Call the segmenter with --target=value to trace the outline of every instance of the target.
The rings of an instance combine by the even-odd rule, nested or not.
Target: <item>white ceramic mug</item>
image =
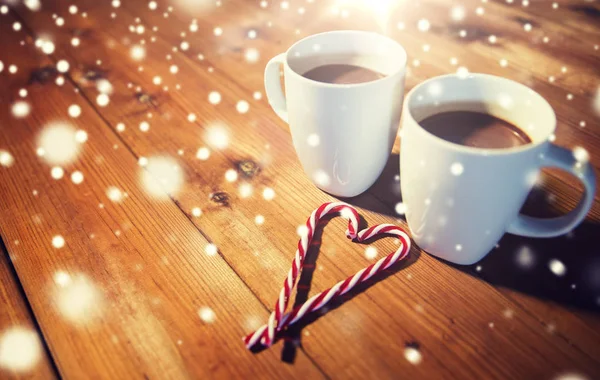
[[[358,195],[370,187],[380,175],[388,159],[397,133],[402,107],[406,61],[406,53],[402,46],[390,38],[372,32],[356,31],[332,31],[307,37],[292,45],[287,51],[272,58],[266,66],[264,80],[267,97],[276,114],[289,124],[294,146],[305,172],[319,188],[334,195],[348,197]],[[372,81],[355,84],[334,84],[315,81],[301,76],[308,71],[324,64],[352,64],[379,72],[386,77]],[[280,73],[281,64],[284,69],[285,97],[281,87]]]
[[[528,237],[553,237],[570,231],[584,219],[592,204],[595,191],[595,176],[591,165],[586,162],[578,162],[571,151],[552,144],[556,123],[554,111],[545,99],[529,88],[511,80],[484,74],[471,74],[467,76],[450,75],[433,78],[416,86],[407,94],[401,132],[401,187],[408,223],[416,243],[427,252],[456,264],[471,264],[483,258],[495,245],[505,232]],[[420,126],[419,122],[429,116],[446,111],[474,111],[487,113],[512,123],[528,134],[532,142],[525,145],[503,149],[482,149],[455,144],[433,135]],[[551,219],[541,219],[520,215],[519,212],[542,167],[557,167],[575,175],[585,184],[585,194],[575,209],[563,216]]]

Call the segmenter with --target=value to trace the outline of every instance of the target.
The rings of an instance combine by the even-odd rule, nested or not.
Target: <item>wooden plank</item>
[[[179,55],[174,55],[179,69],[177,78],[198,78],[198,83],[183,82],[181,92],[172,91],[174,81],[169,81],[169,92],[147,91],[157,94],[157,109],[138,106],[130,91],[114,93],[113,98],[129,102],[101,111],[112,125],[123,121],[127,127],[122,139],[139,155],[145,156],[157,151],[175,152],[182,148],[185,158],[196,150],[203,131],[213,120],[226,121],[232,133],[231,151],[212,153],[209,166],[186,160],[183,165],[194,186],[194,192],[181,192],[175,198],[184,211],[200,205],[204,210],[204,216],[195,221],[210,237],[219,236],[218,244],[225,256],[265,303],[269,304],[277,293],[281,274],[287,270],[290,256],[285,254],[295,236],[294,229],[318,201],[331,199],[312,188],[307,179],[289,173],[301,173],[287,136],[282,134],[266,106],[251,101],[251,111],[246,117],[237,116],[233,111],[236,101],[249,98],[251,90],[216,70],[212,75]],[[435,362],[416,374],[442,374],[469,377],[489,375],[490,366],[497,376],[544,376],[575,367],[585,372],[596,373],[597,359],[573,350],[558,336],[548,334],[535,316],[518,312],[518,306],[484,283],[426,256],[421,256],[406,275],[390,277],[309,327],[310,335],[319,339],[304,338],[303,345],[329,374],[359,374],[375,368],[381,376],[414,368],[397,359],[398,352],[381,350],[380,346],[390,339],[376,340],[384,335],[380,326],[386,326],[385,336],[401,337],[395,341],[419,340],[424,353]],[[116,63],[107,67],[110,80],[122,90],[128,82],[154,89],[150,82],[155,75],[166,81],[170,63],[162,59],[176,43],[156,38],[143,65],[144,71],[140,74],[129,60],[128,47],[116,45],[110,50],[94,45],[93,49],[74,51],[67,46],[60,47],[57,54],[86,66],[98,59],[110,59]],[[94,18],[71,20],[77,28],[93,30],[95,41],[118,41],[127,33],[127,24],[134,24],[144,5],[132,3],[135,12],[117,11],[120,21],[105,29],[111,10],[105,6],[85,8]],[[267,185],[275,188],[277,196],[269,204],[253,196],[243,201],[237,194],[239,189],[223,180],[223,174],[241,160],[249,158],[262,164],[260,174],[252,178],[253,188],[261,190]],[[363,250],[348,247],[357,256],[335,255],[335,260],[328,260],[328,249],[320,259],[324,269],[315,276],[313,287],[318,290],[365,264],[359,258]],[[217,190],[230,194],[229,207],[219,207],[206,199]],[[252,220],[258,210],[265,215],[267,223],[260,228],[251,224],[235,225],[231,220]],[[373,330],[367,338],[354,330],[344,331],[350,319],[354,323],[367,323]],[[263,252],[259,260],[239,250],[239,237],[249,235],[257,238],[246,240],[251,252]],[[49,29],[48,15],[26,15],[30,24]],[[150,133],[142,133],[136,128],[149,110],[153,115]],[[223,100],[217,108],[207,104],[208,92],[215,89],[222,93]],[[587,336],[598,339],[593,329],[578,324],[576,337]],[[202,130],[184,121],[192,109],[197,114]],[[496,321],[506,309],[517,310],[518,319]],[[490,321],[495,321],[494,328],[509,328],[504,337],[490,335]],[[323,241],[345,244],[342,237],[325,232]],[[461,348],[460,353],[450,359],[445,356],[454,344]],[[390,218],[367,213],[369,221],[389,221]],[[372,195],[366,195],[365,204],[377,206],[381,204]],[[360,347],[348,347],[342,344],[348,340],[360,340]],[[263,158],[267,142],[270,147],[271,162]],[[93,100],[95,94],[92,85],[83,91]],[[496,357],[492,352],[506,352],[514,356]],[[436,273],[436,284],[430,284],[431,273]],[[360,357],[370,361],[358,363],[353,358]],[[253,132],[240,135],[248,125]],[[66,33],[59,37],[61,41],[69,41]],[[159,25],[159,30],[167,30],[167,23]],[[382,358],[373,358],[372,352],[382,354]],[[406,318],[400,325],[396,315]],[[256,74],[252,69],[243,79]]]
[[[34,317],[31,312],[2,241],[0,243],[0,305],[3,305],[0,309],[0,376],[4,379],[56,379],[57,375],[53,362],[47,351],[44,340],[39,331]]]
[[[18,72],[12,76],[6,69],[0,76],[1,86],[12,90],[0,92],[0,104],[13,104],[18,88],[27,88],[26,102],[32,107],[30,116],[18,120],[5,107],[0,114],[0,146],[7,148],[15,161],[9,168],[0,168],[1,230],[26,293],[62,376],[73,378],[93,376],[97,378],[225,378],[280,377],[321,378],[322,372],[300,351],[293,368],[277,360],[278,354],[272,350],[254,358],[245,350],[239,338],[258,320],[267,319],[267,311],[221,256],[208,249],[209,243],[171,201],[156,199],[165,192],[139,180],[147,173],[68,80],[60,87],[55,84],[56,73],[49,69],[51,62],[39,53],[26,33],[12,31],[12,15],[2,15],[0,51],[11,53],[1,58],[6,65],[16,65]],[[63,165],[66,175],[60,180],[52,179],[50,166],[36,155],[38,134],[52,121],[62,121],[87,131],[87,139],[74,163]],[[55,137],[47,147],[45,157],[67,157],[77,149],[72,140]],[[70,119],[67,111],[72,104],[80,105],[81,117]],[[83,172],[83,182],[78,184],[68,178],[77,170]],[[173,173],[169,163],[166,172]]]
[[[425,78],[455,71],[457,66],[450,64],[451,57],[457,58],[458,62],[468,62],[468,70],[504,76],[530,85],[548,99],[557,112],[559,123],[557,142],[568,147],[584,146],[591,151],[600,150],[599,135],[590,120],[595,119],[590,104],[595,92],[594,81],[587,62],[578,62],[577,57],[593,57],[587,50],[574,54],[563,54],[572,74],[564,75],[560,71],[564,64],[550,60],[562,49],[554,43],[550,44],[549,54],[543,55],[538,43],[531,47],[525,44],[521,25],[514,20],[518,15],[491,14],[492,21],[497,24],[510,26],[502,43],[493,46],[486,44],[488,36],[483,31],[490,21],[477,16],[470,17],[465,29],[475,33],[477,37],[462,39],[457,36],[460,26],[447,30],[439,26],[448,24],[446,20],[451,8],[447,3],[436,4],[416,3],[412,8],[409,3],[399,8],[388,17],[388,23],[402,19],[406,26],[404,31],[389,30],[391,34],[404,44],[411,58],[419,60],[419,65],[411,67],[407,82],[408,89]],[[313,17],[309,23],[302,23],[303,31],[300,36],[285,32],[292,25],[300,24],[294,12],[281,12],[275,20],[268,11],[244,2],[238,4],[240,12],[228,12],[222,8],[213,9],[210,17],[199,16],[198,33],[210,34],[219,25],[228,32],[217,38],[194,39],[189,50],[181,53],[194,59],[199,52],[213,61],[204,65],[229,76],[221,67],[230,67],[237,72],[244,72],[244,80],[239,84],[249,92],[262,87],[262,68],[268,59],[284,50],[297,39],[309,34],[329,30],[333,25],[339,29],[348,29],[347,21],[329,16],[325,10],[320,10],[324,17]],[[152,12],[134,4],[127,4],[136,16],[141,9],[145,14],[144,20],[150,25],[159,26],[156,33],[164,36],[176,49],[183,40],[190,41],[194,34],[188,32],[187,37],[180,37],[181,30],[167,26],[170,19],[178,17],[178,12],[172,12],[167,20],[158,12]],[[351,27],[356,29],[377,30],[381,28],[374,18],[351,19]],[[433,25],[430,33],[416,33],[417,21],[425,14]],[[255,48],[261,53],[258,62],[250,66],[243,58],[247,48]],[[249,30],[256,30],[259,38],[251,41],[243,39]],[[501,67],[498,62],[504,57],[511,57],[508,67]],[[189,25],[189,21],[179,16],[176,24]],[[591,162],[598,169],[600,165],[598,158],[592,155]],[[250,20],[243,15],[253,12],[258,16]],[[563,173],[556,172],[556,177],[564,181],[567,177]],[[588,128],[580,128],[580,122],[588,120]],[[565,101],[569,93],[575,94],[573,100]],[[428,44],[431,50],[425,54],[422,48]],[[548,82],[549,76],[556,76],[556,82]],[[314,15],[319,14],[319,10],[314,8],[310,11]],[[474,9],[478,2],[469,2],[470,7]],[[575,195],[570,203],[575,203],[580,195]],[[488,34],[501,34],[493,29]],[[532,71],[528,69],[533,66],[539,69]],[[539,58],[542,64],[531,60]],[[520,43],[510,43],[514,38]]]

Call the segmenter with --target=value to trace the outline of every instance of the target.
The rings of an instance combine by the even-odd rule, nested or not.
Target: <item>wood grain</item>
[[[3,379],[56,379],[57,375],[52,359],[48,354],[34,317],[31,312],[17,278],[3,243],[0,241],[0,303],[2,307],[0,311],[0,373]]]
[[[220,256],[205,254],[207,240],[172,202],[153,199],[137,180],[143,173],[136,159],[106,126],[103,121],[67,81],[63,86],[54,85],[54,77],[42,83],[27,84],[32,75],[52,62],[35,52],[31,39],[22,48],[15,38],[1,40],[0,49],[12,52],[9,63],[18,65],[18,72],[9,78],[3,76],[2,80],[27,86],[27,100],[33,107],[31,116],[17,121],[8,111],[0,113],[0,145],[9,147],[15,164],[2,172],[2,232],[24,288],[61,374],[66,377],[83,378],[92,374],[100,378],[184,378],[193,377],[246,378],[255,376],[319,378],[323,375],[303,354],[298,355],[298,366],[292,368],[278,361],[276,351],[266,352],[259,357],[249,356],[239,339],[249,327],[269,314]],[[35,156],[37,136],[46,124],[57,119],[86,130],[88,138],[77,161],[64,167],[67,173],[61,180],[51,179],[49,166]],[[113,186],[128,195],[119,202],[111,202],[106,190]],[[77,120],[68,120],[67,109],[71,104],[80,104],[83,113]],[[84,182],[78,185],[68,179],[75,169],[84,172]],[[65,247],[56,248],[51,244],[56,235],[64,236]],[[1,103],[11,104],[10,94],[2,92]]]
[[[306,16],[298,17],[295,6],[287,12],[272,3],[265,11],[256,2],[232,1],[208,10],[165,12],[166,4],[151,12],[143,1],[124,2],[117,10],[108,3],[82,2],[78,4],[89,16],[66,16],[69,3],[60,1],[34,13],[19,7],[19,15],[36,36],[51,32],[57,46],[51,60],[66,59],[72,68],[69,74],[83,96],[75,99],[82,105],[90,140],[105,161],[98,170],[93,155],[77,162],[95,174],[87,189],[106,205],[101,213],[91,201],[88,212],[73,223],[94,232],[93,243],[84,237],[77,258],[118,248],[119,258],[109,264],[93,262],[93,277],[101,289],[119,289],[135,278],[136,287],[123,295],[111,294],[120,314],[137,322],[145,315],[160,320],[140,331],[121,324],[111,312],[106,327],[95,335],[69,330],[75,343],[86,346],[92,338],[102,351],[113,349],[114,368],[104,367],[93,357],[77,368],[71,350],[56,343],[56,334],[48,337],[62,373],[77,374],[86,366],[131,374],[144,370],[151,376],[167,370],[192,376],[249,374],[251,364],[265,368],[271,376],[302,369],[308,375],[319,368],[325,376],[391,378],[400,374],[419,378],[550,378],[570,370],[593,377],[600,372],[600,358],[593,353],[599,342],[597,314],[574,310],[564,305],[593,308],[595,291],[584,287],[574,295],[567,280],[559,281],[540,264],[534,274],[509,275],[515,271],[513,256],[523,246],[534,245],[536,254],[550,250],[579,275],[595,254],[586,250],[600,217],[600,205],[596,201],[581,238],[552,240],[545,244],[509,237],[480,264],[483,269],[455,268],[414,250],[410,265],[398,267],[382,280],[304,328],[295,364],[288,368],[273,357],[282,354],[281,344],[258,355],[240,353],[230,326],[239,326],[241,319],[263,322],[289,266],[297,236],[296,228],[318,203],[334,199],[314,188],[301,172],[285,125],[275,117],[265,100],[252,100],[253,92],[261,90],[264,62],[302,36],[336,27],[377,29],[374,19],[367,17],[344,20],[327,15],[325,4],[306,4]],[[577,126],[580,112],[593,117],[587,103],[592,84],[567,105],[564,92],[577,90],[575,82],[548,83],[546,67],[530,70],[539,50],[517,35],[517,26],[507,23],[518,11],[494,4],[513,44],[499,52],[474,39],[466,43],[435,27],[430,34],[416,33],[416,22],[424,15],[444,26],[445,4],[424,2],[413,9],[403,9],[403,20],[411,29],[391,32],[420,64],[412,67],[407,82],[409,88],[427,77],[455,70],[448,60],[454,55],[471,69],[524,80],[551,100],[561,121],[557,142],[566,146],[583,145],[592,153],[592,161],[597,167],[598,135],[591,122],[584,130]],[[322,290],[366,264],[363,247],[349,244],[340,233],[343,223],[334,219],[326,229],[310,292]],[[137,183],[135,159],[161,154],[176,157],[187,180],[182,189],[158,205],[147,199]],[[190,287],[211,293],[218,319],[227,318],[227,323],[216,327],[202,348],[190,349],[180,358],[164,347],[173,335],[162,332],[165,325],[194,338],[200,333],[191,326],[189,304],[198,296]],[[383,177],[371,190],[354,200],[369,223],[391,222],[406,225],[392,212],[398,200],[397,156],[393,156]],[[188,249],[206,244],[198,233],[217,245],[226,266],[207,271],[204,260],[189,268],[186,260],[175,266],[166,251],[176,251],[180,260],[189,256]],[[564,175],[550,172],[542,187],[558,194],[555,202],[545,205],[553,212],[563,212],[574,205],[580,194],[577,185],[563,182]],[[224,150],[213,149],[207,162],[194,158],[197,148],[211,145],[207,133],[219,125],[230,134],[229,146]],[[114,206],[107,202],[103,191],[116,180],[127,184],[128,199],[123,202],[123,214],[103,215]],[[134,295],[144,298],[156,292],[186,312],[166,312],[150,306],[127,307]],[[73,216],[73,200],[82,197],[62,184],[61,204],[53,205],[62,221]],[[193,365],[218,343],[227,345],[236,356]],[[98,78],[107,78],[115,89],[106,108],[96,104]],[[65,111],[73,96],[44,85],[38,95],[50,96]],[[159,349],[172,354],[161,361],[119,363],[119,358],[139,357]],[[418,344],[424,361],[415,367],[402,357],[405,345]],[[580,48],[568,67],[581,68],[588,78],[597,78],[583,57],[590,57]],[[579,247],[584,260],[572,262],[551,246]],[[144,39],[147,58],[137,63],[130,58],[130,47]],[[39,320],[44,330],[70,329],[52,316]],[[51,301],[31,287],[25,289],[35,308]],[[5,194],[14,198],[31,177],[23,175]],[[113,328],[133,339],[134,345],[110,341]],[[258,48],[261,58],[252,65],[243,59],[248,47]],[[178,243],[158,243],[163,230],[178,234]],[[499,55],[520,54],[506,69],[497,64]],[[59,191],[46,172],[39,181],[49,193]],[[23,230],[22,225],[1,225],[3,234],[14,235]],[[31,265],[18,270],[25,283],[34,281]],[[240,99],[250,102],[250,112],[239,115],[235,105]],[[223,100],[216,106],[207,101],[210,91],[219,91]],[[66,18],[68,27],[57,28],[51,16],[55,13]],[[30,141],[41,120],[26,120]],[[134,271],[138,255],[144,263],[144,281]],[[261,195],[266,186],[275,189],[276,197],[268,202]],[[0,142],[23,136],[11,127]],[[374,243],[381,251],[393,248],[391,240]],[[224,180],[228,169],[239,173],[237,182]],[[34,160],[31,140],[28,152],[16,161]],[[197,18],[197,35],[187,30],[193,16]],[[131,33],[128,26],[144,25],[143,35]],[[244,39],[249,29],[258,30],[258,39]],[[74,35],[80,36],[81,45],[74,49],[69,42]],[[241,183],[251,184],[252,195],[245,197]],[[169,270],[153,261],[168,256]],[[138,125],[144,120],[150,123],[150,131],[141,132]],[[55,267],[50,266],[36,276],[50,276]],[[114,134],[117,123],[125,123],[125,132]],[[190,211],[197,206],[204,212],[196,219]],[[13,217],[20,213],[14,207],[2,213]],[[533,276],[542,285],[532,286],[525,275]],[[181,41],[190,41],[190,49],[181,52]],[[258,214],[266,218],[263,225],[253,223]],[[219,25],[224,34],[217,38],[212,32]],[[431,50],[424,55],[422,44],[430,44]],[[154,340],[147,342],[140,337],[144,332]],[[176,75],[170,73],[171,64],[179,67]],[[197,229],[192,229],[181,211],[192,221]],[[197,116],[194,122],[186,120],[191,112]],[[541,207],[535,201],[531,211],[538,212]],[[161,77],[161,85],[153,84],[154,77]],[[484,28],[477,20],[472,28]],[[122,223],[135,232],[126,233]]]

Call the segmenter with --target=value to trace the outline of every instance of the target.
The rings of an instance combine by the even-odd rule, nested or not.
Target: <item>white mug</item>
[[[553,237],[570,231],[584,219],[593,202],[596,181],[592,166],[585,160],[578,162],[572,152],[553,144],[556,119],[553,109],[543,97],[529,88],[511,80],[484,74],[471,74],[467,76],[449,75],[429,79],[414,88],[407,94],[401,132],[401,189],[407,220],[415,242],[425,251],[451,262],[459,264],[471,264],[483,258],[495,245],[505,232],[528,237]],[[506,149],[484,149],[454,144],[434,135],[422,128],[418,123],[431,115],[448,111],[473,111],[487,113],[509,122],[523,130],[531,139],[531,143]],[[563,216],[551,219],[541,219],[520,215],[519,212],[542,167],[556,167],[575,174],[585,185],[585,194],[575,209]]]
[[[332,31],[306,37],[293,45],[287,51],[272,58],[266,66],[264,78],[266,94],[273,109],[290,127],[294,146],[305,172],[320,189],[337,196],[350,197],[362,193],[374,183],[381,173],[389,157],[398,130],[404,90],[404,80],[407,56],[403,47],[390,38],[372,32],[356,31]],[[325,64],[351,64],[367,68],[385,75],[382,79],[355,84],[334,84],[315,81],[301,76],[308,71]],[[285,97],[281,87],[280,73],[281,64],[284,69]]]

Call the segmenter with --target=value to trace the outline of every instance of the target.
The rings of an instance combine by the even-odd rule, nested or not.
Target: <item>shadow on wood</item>
[[[600,224],[584,222],[570,233],[559,237],[546,239],[527,238],[506,233],[496,247],[481,261],[471,266],[459,266],[451,264],[460,270],[479,277],[494,285],[508,288],[540,298],[591,311],[600,312],[600,256],[598,256],[598,238],[600,234]],[[527,215],[543,218],[555,217],[560,215],[553,206],[552,200],[554,196],[545,189],[536,187],[532,191],[521,211]]]
[[[398,203],[402,201],[400,188],[399,167],[399,155],[393,152],[390,156],[381,174],[375,183],[365,192],[355,197],[349,198],[338,198],[342,201],[353,205],[362,208],[381,214],[391,216],[400,219],[405,220],[404,216],[396,213],[395,208]]]
[[[494,285],[505,287],[537,297],[584,309],[600,312],[600,257],[598,253],[600,230],[600,224],[585,222],[568,235],[547,239],[536,239],[506,234],[500,241],[497,248],[492,250],[483,260],[471,266],[461,266],[437,259],[462,271],[478,277]],[[395,204],[401,202],[400,183],[397,178],[399,171],[399,154],[392,154],[382,174],[375,184],[366,192],[354,198],[342,199],[347,203],[379,213],[405,219],[395,213]],[[553,197],[545,188],[534,188],[529,196],[522,210],[526,215],[547,218],[559,215],[551,201]],[[561,264],[565,266],[562,274]],[[549,267],[553,265],[554,271]],[[481,271],[476,270],[481,266]]]

